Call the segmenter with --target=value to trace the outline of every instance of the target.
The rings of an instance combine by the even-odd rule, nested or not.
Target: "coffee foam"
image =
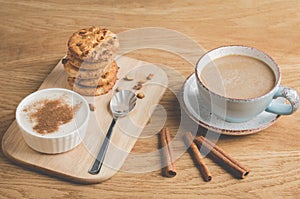
[[[227,55],[229,56],[220,57],[209,63],[202,69],[200,77],[201,80],[208,89],[215,93],[229,98],[246,99],[259,97],[264,95],[270,91],[275,85],[276,81],[275,75],[272,69],[265,63],[257,59],[248,56],[238,55]]]

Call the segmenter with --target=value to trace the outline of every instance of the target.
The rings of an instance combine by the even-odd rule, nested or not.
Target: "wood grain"
[[[0,138],[14,119],[15,108],[21,99],[38,88],[66,51],[66,43],[69,36],[78,29],[92,25],[105,25],[116,33],[142,27],[162,27],[178,31],[192,38],[207,50],[223,45],[234,44],[241,44],[255,47],[266,52],[278,63],[282,71],[282,84],[300,90],[299,76],[300,72],[299,39],[300,25],[300,1],[267,0],[259,1],[198,1],[194,0],[180,1],[171,0],[165,1],[100,1],[61,1],[53,0],[45,2],[36,0],[30,1],[0,0],[1,13],[0,48],[1,61],[0,70]],[[218,143],[228,153],[251,169],[251,173],[245,180],[238,180],[208,159],[205,160],[214,177],[210,183],[203,182],[198,171],[188,153],[183,153],[176,162],[178,172],[176,178],[168,179],[162,177],[160,169],[140,174],[124,172],[125,168],[129,168],[133,165],[129,158],[115,176],[106,182],[95,185],[80,185],[48,176],[14,164],[0,153],[0,195],[7,198],[100,198],[142,198],[197,198],[201,197],[214,198],[295,198],[300,195],[299,187],[300,181],[300,141],[299,133],[300,111],[291,116],[282,117],[273,126],[255,135],[239,137],[222,136]],[[126,55],[141,60],[165,65],[174,69],[185,78],[192,73],[194,68],[190,63],[171,53],[152,49],[132,51]],[[173,90],[167,90],[160,103],[168,114],[165,125],[169,127],[173,137],[177,133],[180,120],[179,104],[175,94],[181,89],[180,81],[169,75]],[[155,112],[148,127],[142,132],[142,136],[135,144],[132,153],[142,153],[156,150],[158,146],[156,133],[160,119]]]
[[[95,97],[85,96],[86,100],[94,106],[95,110],[90,113],[90,118],[85,138],[79,146],[68,152],[54,155],[44,154],[32,150],[25,142],[15,120],[5,134],[2,140],[2,149],[4,154],[10,159],[24,166],[34,168],[38,171],[43,171],[58,177],[81,183],[99,183],[112,177],[122,166],[128,154],[131,150],[153,112],[152,107],[159,103],[159,101],[163,95],[166,87],[168,87],[168,79],[164,71],[152,64],[123,56],[115,60],[119,68],[118,75],[118,80],[114,88],[105,95]],[[114,90],[118,87],[135,92],[143,92],[145,96],[143,99],[137,101],[135,107],[127,117],[118,119],[113,130],[106,156],[100,173],[96,175],[89,174],[88,171],[91,167],[105,138],[106,133],[112,120],[112,116],[108,108],[110,99],[115,92]],[[67,75],[60,60],[54,69],[41,85],[40,89],[49,88],[69,88],[66,81]],[[139,91],[132,89],[140,80],[145,80],[149,74],[153,74],[153,78],[145,82]],[[127,74],[135,78],[131,81],[127,81],[123,79]]]

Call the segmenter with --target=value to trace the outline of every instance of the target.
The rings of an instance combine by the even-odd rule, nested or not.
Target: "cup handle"
[[[273,99],[275,99],[279,97],[282,97],[286,99],[290,102],[290,104],[286,104],[276,103],[272,102],[267,108],[266,111],[269,112],[276,114],[283,115],[288,115],[293,113],[298,109],[300,100],[299,95],[296,90],[293,89],[288,87],[283,87],[281,85],[273,97]]]

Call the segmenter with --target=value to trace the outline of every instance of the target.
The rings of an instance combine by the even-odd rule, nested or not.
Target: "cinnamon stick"
[[[163,175],[167,177],[172,177],[176,176],[176,169],[175,164],[173,160],[173,152],[172,148],[170,144],[171,142],[170,133],[168,128],[164,128],[161,130],[160,137],[162,146],[164,162],[167,166],[163,168]]]
[[[200,172],[204,180],[207,181],[207,182],[212,180],[212,176],[208,168],[204,162],[199,150],[195,143],[194,143],[192,135],[190,132],[186,132],[185,135],[185,139],[186,143],[190,148],[192,153],[191,155],[193,156],[199,167]]]
[[[239,178],[244,178],[249,174],[250,170],[246,167],[242,165],[236,160],[227,154],[227,153],[207,139],[206,139],[202,136],[200,136],[195,139],[195,143],[200,147],[198,148],[202,147],[206,152],[209,152],[209,155],[214,161],[226,166],[229,171],[232,172],[233,175]]]

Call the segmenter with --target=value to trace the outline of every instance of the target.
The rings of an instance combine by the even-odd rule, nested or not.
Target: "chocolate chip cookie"
[[[100,62],[104,60],[109,60],[115,56],[119,43],[116,35],[106,28],[98,27],[93,27],[82,29],[74,33],[70,38],[68,42],[68,49],[71,54],[78,59],[83,61],[94,62]]]

